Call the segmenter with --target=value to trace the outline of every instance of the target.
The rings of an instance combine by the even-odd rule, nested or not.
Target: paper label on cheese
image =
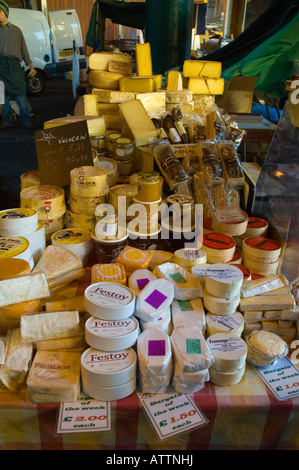
[[[133,301],[134,295],[132,291],[125,286],[115,283],[100,283],[102,282],[91,285],[85,292],[85,294],[88,299],[97,305],[105,307],[121,307],[127,305]]]
[[[167,300],[167,296],[166,296],[161,292],[157,289],[155,289],[148,297],[143,300],[146,302],[155,309],[159,309],[160,306]]]
[[[281,249],[281,248],[279,244],[276,240],[269,239],[264,237],[252,237],[244,240],[245,247],[247,246],[250,248],[257,249],[255,250],[263,252],[276,251]]]
[[[148,356],[165,356],[166,352],[166,345],[165,340],[149,340],[148,343]]]
[[[6,237],[0,236],[0,257],[3,258],[13,257],[18,256],[25,252],[29,247],[29,242],[26,238],[20,237]]]
[[[53,234],[52,239],[53,241],[63,245],[70,245],[83,243],[88,242],[91,240],[91,236],[90,232],[86,231],[83,229],[78,228],[74,228],[72,229],[62,230],[57,232]]]
[[[263,228],[268,226],[268,222],[265,220],[261,218],[257,217],[249,217],[248,222],[248,228]]]
[[[130,318],[122,320],[113,321],[106,321],[91,317],[87,322],[86,325],[90,331],[94,334],[101,336],[108,337],[121,337],[129,334],[135,331],[138,326],[137,320]]]
[[[137,279],[137,282],[136,280],[138,287],[138,289],[141,290],[151,281],[147,278],[143,278],[141,279]]]
[[[122,351],[114,352],[108,352],[100,351],[91,347],[87,352],[84,357],[84,367],[91,372],[103,374],[112,374],[126,369],[131,367],[135,363],[136,359],[135,352],[131,349],[127,349]]]

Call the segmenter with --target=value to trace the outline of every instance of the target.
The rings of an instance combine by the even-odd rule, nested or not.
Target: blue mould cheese
[[[213,356],[200,329],[196,327],[183,327],[174,329],[170,337],[175,361],[183,372],[193,372],[209,368],[214,362]]]
[[[153,272],[158,278],[162,278],[166,279],[172,283],[174,287],[174,298],[181,300],[188,300],[197,298],[202,297],[203,293],[203,286],[199,278],[190,273],[175,263],[168,262],[163,264],[156,267]]]
[[[201,331],[205,331],[206,323],[206,319],[202,299],[198,297],[198,299],[187,300],[183,301],[174,299],[172,306],[172,317],[173,327],[176,328],[188,326],[194,326],[200,328]]]

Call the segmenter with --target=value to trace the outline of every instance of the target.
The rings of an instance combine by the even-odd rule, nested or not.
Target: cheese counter
[[[213,450],[299,450],[299,397],[278,401],[274,397],[251,365],[247,365],[245,374],[239,383],[230,387],[222,387],[206,382],[201,390],[193,394],[193,401],[209,421],[203,426],[187,432],[178,433],[167,439],[160,439],[142,406],[138,396],[135,392],[120,400],[110,402],[111,412],[111,429],[107,431],[66,433],[57,433],[57,426],[60,403],[40,404],[33,404],[27,401],[27,391],[25,387],[17,393],[10,392],[4,385],[0,389],[0,450],[97,450],[110,451],[115,450],[182,451]],[[51,300],[63,300],[83,295],[85,290],[90,284],[91,272],[90,267],[86,267],[84,277],[55,292]]]

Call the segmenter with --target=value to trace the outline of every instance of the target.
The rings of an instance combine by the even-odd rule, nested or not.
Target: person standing
[[[30,111],[26,94],[26,82],[25,71],[21,64],[22,60],[30,69],[30,74],[34,75],[36,72],[32,64],[24,37],[20,28],[12,24],[8,21],[9,13],[9,7],[5,1],[0,0],[0,80],[3,81],[5,88],[5,103],[2,107],[2,122],[0,129],[8,129],[13,125],[10,101],[15,100],[19,106],[20,113],[19,118],[22,125],[28,129],[33,129],[34,127],[31,121]]]

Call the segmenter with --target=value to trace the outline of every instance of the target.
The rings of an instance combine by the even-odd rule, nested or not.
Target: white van
[[[49,23],[45,16],[41,11],[25,9],[10,8],[8,21],[21,28],[26,42],[33,65],[37,72],[35,77],[27,77],[27,91],[29,95],[39,95],[43,93],[45,89],[47,80],[51,79],[63,74],[64,72],[72,70],[72,54],[73,42],[75,39],[80,62],[80,68],[85,68],[86,66],[82,36],[80,24],[75,10],[58,10],[49,14]],[[25,71],[29,71],[29,67],[25,67]]]

